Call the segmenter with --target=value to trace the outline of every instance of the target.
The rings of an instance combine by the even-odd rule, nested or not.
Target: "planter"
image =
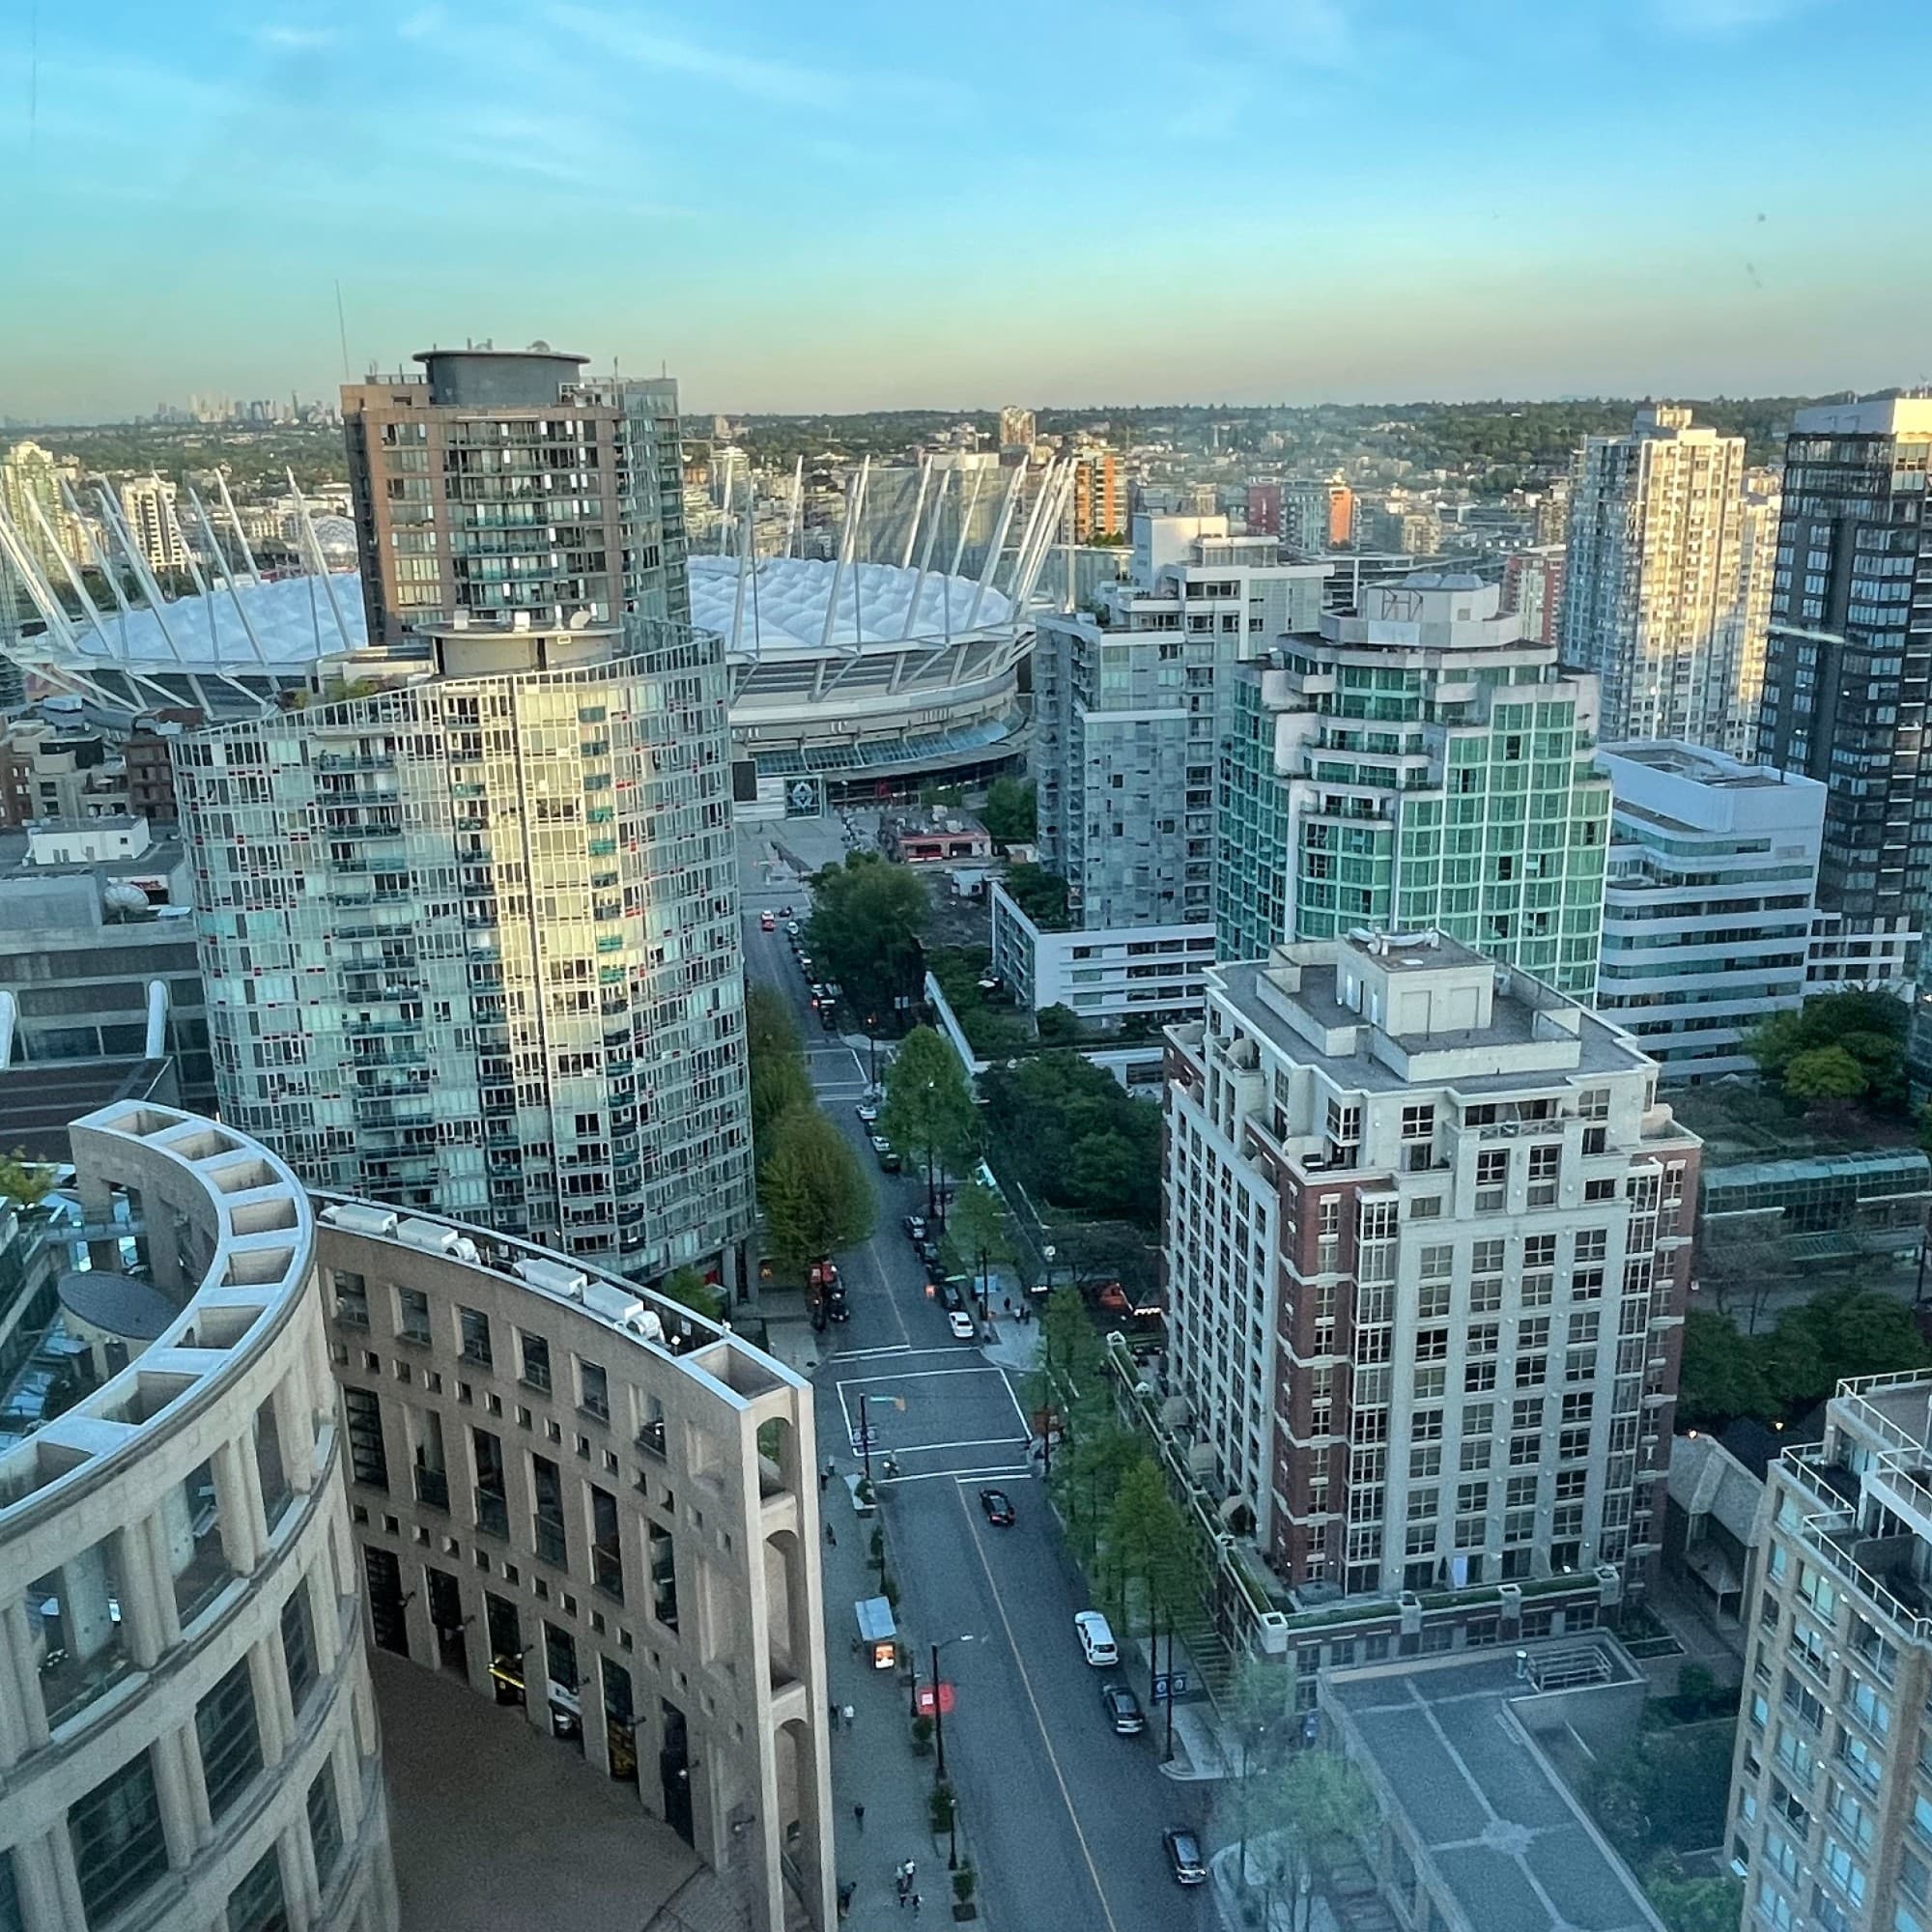
[[[874,1495],[863,1477],[848,1474],[840,1478],[847,1489],[855,1516],[867,1517],[875,1515],[877,1506]]]
[[[975,1903],[954,1903],[952,1909],[952,1916],[956,1922],[964,1922],[978,1919],[978,1908]]]

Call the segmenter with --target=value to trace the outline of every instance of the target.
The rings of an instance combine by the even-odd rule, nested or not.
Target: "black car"
[[[917,1245],[920,1258],[927,1266],[937,1265],[941,1258],[941,1245],[937,1240],[927,1237],[920,1240]]]
[[[916,1244],[923,1244],[926,1238],[926,1221],[923,1215],[915,1213],[906,1215],[903,1219],[902,1226],[909,1240]]]
[[[978,1492],[980,1504],[988,1522],[995,1526],[1012,1526],[1017,1520],[1014,1508],[1005,1492],[992,1488],[984,1488]]]
[[[964,1308],[964,1299],[961,1290],[955,1281],[950,1278],[939,1284],[939,1298],[945,1311],[950,1314]]]
[[[1208,1875],[1199,1839],[1193,1831],[1182,1828],[1169,1828],[1163,1832],[1162,1840],[1176,1881],[1184,1887],[1205,1884]]]
[[[1145,1729],[1145,1718],[1137,1699],[1131,1690],[1123,1684],[1108,1681],[1100,1686],[1100,1696],[1103,1708],[1115,1732],[1123,1736],[1139,1736]]]

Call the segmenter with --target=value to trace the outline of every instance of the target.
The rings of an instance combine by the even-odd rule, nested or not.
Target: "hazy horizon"
[[[1924,199],[1873,79],[1923,70],[1932,14],[1904,0],[1577,0],[1557,18],[1530,0],[1227,0],[1205,9],[984,0],[972,24],[864,0],[803,17],[767,0],[705,20],[578,0],[389,11],[348,0],[326,21],[288,9],[179,20],[122,0],[0,25],[0,149],[12,189],[0,313],[0,415],[123,421],[191,394],[331,396],[345,370],[334,291],[340,280],[350,369],[393,368],[434,341],[545,339],[641,373],[668,364],[692,412],[837,413],[913,407],[1202,405],[1832,392],[1916,384],[1932,373],[1921,323],[1932,282]]]

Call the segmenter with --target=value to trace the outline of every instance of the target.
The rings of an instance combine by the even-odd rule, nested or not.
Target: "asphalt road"
[[[756,913],[790,901],[804,911],[804,890],[747,890],[746,954],[752,980],[785,990],[802,1015],[813,1083],[826,1109],[852,1140],[880,1195],[879,1230],[863,1247],[839,1257],[852,1313],[817,1375],[820,1454],[850,1469],[863,1394],[894,1568],[901,1586],[900,1629],[921,1647],[943,1639],[942,1676],[956,1697],[944,1726],[946,1758],[972,1838],[986,1918],[995,1932],[1194,1932],[1214,1922],[1206,1891],[1175,1886],[1159,1839],[1164,1826],[1203,1823],[1206,1788],[1162,1776],[1158,1723],[1138,1739],[1115,1736],[1098,1702],[1104,1673],[1086,1665],[1072,1629],[1082,1588],[1030,1463],[1021,1394],[975,1344],[951,1340],[942,1309],[923,1295],[924,1271],[902,1234],[901,1217],[924,1207],[923,1178],[880,1175],[854,1110],[867,1079],[859,1055],[821,1033],[783,932],[761,933]],[[1018,1512],[1015,1526],[997,1530],[984,1520],[976,1494],[986,1484],[1006,1489]],[[886,1479],[879,1460],[891,1450],[900,1473]],[[828,1605],[828,1627],[840,1628],[841,1605]],[[1145,1706],[1149,1686],[1131,1673]]]

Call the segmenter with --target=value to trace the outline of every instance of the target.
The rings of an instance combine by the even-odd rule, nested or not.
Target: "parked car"
[[[1200,1841],[1195,1833],[1185,1828],[1168,1828],[1162,1833],[1162,1841],[1175,1880],[1182,1886],[1196,1886],[1206,1882],[1208,1875]]]
[[[776,919],[774,914],[768,910],[760,914],[760,930],[767,933],[775,931],[776,927]]]
[[[1096,1610],[1084,1609],[1076,1613],[1073,1624],[1087,1662],[1097,1669],[1115,1667],[1119,1662],[1119,1652],[1110,1625],[1104,1615]]]
[[[921,1259],[928,1267],[936,1265],[941,1258],[941,1244],[936,1240],[928,1236],[918,1243],[918,1251]]]
[[[957,1278],[949,1278],[939,1283],[939,1298],[944,1309],[950,1314],[964,1308],[965,1298]]]
[[[888,1139],[881,1135],[871,1134],[869,1141],[881,1171],[889,1173],[902,1172],[902,1158]]]
[[[924,1215],[914,1213],[904,1216],[902,1225],[908,1237],[916,1246],[925,1241],[927,1234],[927,1225]]]
[[[1142,1734],[1145,1729],[1145,1719],[1137,1698],[1128,1687],[1119,1682],[1109,1681],[1102,1684],[1100,1691],[1101,1703],[1116,1735],[1133,1736]]]
[[[978,1493],[980,1504],[988,1522],[995,1526],[1012,1526],[1017,1520],[1013,1505],[1005,1492],[994,1488],[981,1488]]]
[[[795,938],[800,935],[801,929],[799,923],[794,919],[787,919],[786,931],[788,935]]]
[[[971,1313],[963,1309],[957,1309],[948,1313],[949,1329],[952,1339],[969,1341],[976,1339],[978,1334],[977,1324]]]
[[[855,1111],[858,1119],[863,1123],[869,1125],[877,1122],[879,1109],[870,1102],[862,1100],[856,1107]]]

